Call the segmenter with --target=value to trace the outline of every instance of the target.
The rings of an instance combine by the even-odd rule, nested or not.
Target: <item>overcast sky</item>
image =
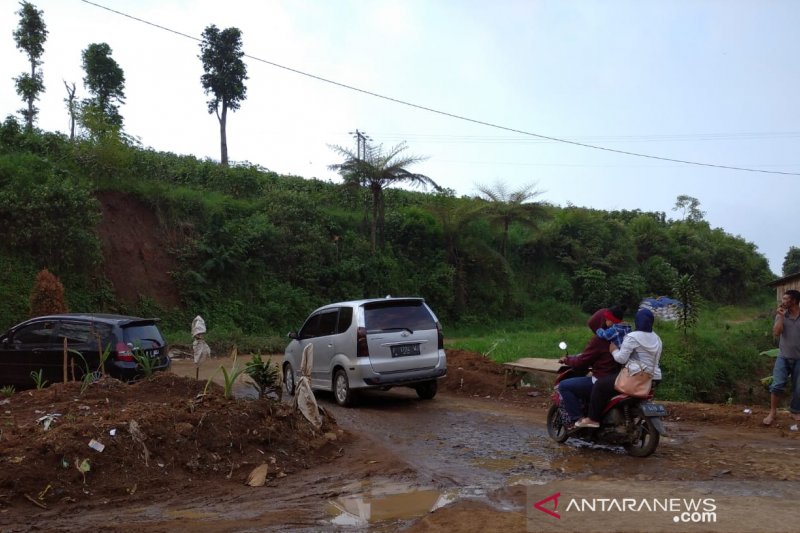
[[[577,1],[561,0],[285,0],[95,0],[98,4],[199,39],[206,25],[241,28],[249,76],[246,101],[228,120],[229,159],[249,161],[280,173],[340,181],[326,166],[340,161],[328,144],[356,147],[350,132],[359,129],[387,148],[406,140],[409,154],[430,157],[412,169],[463,195],[476,195],[476,184],[506,183],[511,190],[535,182],[543,200],[553,204],[666,212],[671,219],[682,216],[671,209],[681,193],[698,198],[710,224],[755,244],[778,276],[789,246],[800,246],[800,230],[796,229],[800,188],[800,59],[800,1],[741,0]],[[42,62],[46,91],[41,97],[38,127],[67,132],[64,80],[77,83],[79,98],[88,96],[82,84],[81,51],[92,43],[107,42],[126,77],[126,103],[121,109],[126,131],[156,150],[220,159],[217,117],[208,114],[200,79],[199,42],[108,11],[81,0],[34,0],[50,30]],[[15,48],[12,33],[18,22],[17,0],[0,0],[0,112],[4,117],[23,107],[11,79],[28,68],[25,55]],[[275,64],[393,99],[509,129],[601,147],[670,159],[794,174],[784,175],[700,166],[634,156],[542,139],[408,106],[290,71]]]

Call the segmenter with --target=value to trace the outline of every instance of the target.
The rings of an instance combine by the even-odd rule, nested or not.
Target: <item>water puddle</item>
[[[378,522],[414,519],[452,503],[462,497],[461,491],[455,490],[442,491],[428,487],[422,487],[390,481],[373,480],[353,483],[343,488],[343,492],[355,491],[352,495],[342,496],[329,502],[327,510],[328,515],[333,517],[329,522],[334,525],[359,527]]]

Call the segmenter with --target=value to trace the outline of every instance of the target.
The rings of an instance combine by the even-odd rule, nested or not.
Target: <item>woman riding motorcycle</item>
[[[609,375],[616,375],[621,367],[614,359],[610,352],[610,342],[596,335],[596,330],[606,325],[607,321],[618,322],[622,319],[624,310],[620,307],[613,307],[609,309],[604,308],[597,311],[587,320],[587,325],[592,333],[592,337],[579,355],[563,357],[559,362],[574,369],[580,373],[587,373],[590,369],[593,376],[584,376],[566,379],[558,384],[557,389],[561,397],[561,403],[569,419],[564,425],[569,430],[584,414],[583,403],[589,399],[594,383],[599,378]]]

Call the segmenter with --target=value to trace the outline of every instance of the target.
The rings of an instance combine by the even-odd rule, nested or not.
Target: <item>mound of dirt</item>
[[[55,384],[45,389],[19,392],[4,401],[0,408],[0,445],[3,451],[0,472],[0,507],[34,503],[41,507],[89,500],[134,502],[141,498],[151,501],[160,493],[174,493],[196,483],[244,483],[255,468],[267,464],[267,485],[277,485],[294,472],[332,460],[348,437],[329,416],[325,416],[322,429],[316,430],[297,412],[287,405],[267,400],[225,400],[221,387],[213,383],[203,395],[204,382],[164,372],[131,386],[106,377],[82,391],[78,382]]]
[[[541,399],[550,393],[556,376],[544,374],[536,376],[528,376],[527,387],[520,387],[520,381],[521,375],[507,373],[504,366],[481,354],[462,350],[446,349],[448,372],[447,377],[441,380],[439,386],[440,390],[460,395],[488,398],[501,398],[505,400],[516,402],[528,399]]]

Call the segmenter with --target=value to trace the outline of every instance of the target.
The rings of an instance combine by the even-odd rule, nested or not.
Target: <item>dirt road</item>
[[[765,410],[755,406],[713,406],[697,404],[673,404],[667,426],[670,434],[651,458],[628,458],[620,448],[591,446],[573,439],[559,446],[548,438],[544,424],[547,401],[545,390],[536,398],[517,390],[501,399],[445,390],[432,401],[418,400],[415,393],[403,389],[365,394],[355,409],[338,408],[329,394],[318,393],[319,404],[344,432],[333,439],[332,453],[321,462],[311,462],[256,489],[226,480],[222,471],[216,483],[191,479],[140,488],[134,503],[97,494],[90,500],[44,509],[23,505],[0,506],[0,531],[55,531],[117,530],[163,531],[376,531],[445,532],[527,531],[712,531],[743,532],[800,530],[796,509],[800,488],[800,432],[791,430],[787,414],[775,428],[761,428],[759,421]],[[599,499],[627,498],[624,509],[603,509]],[[594,504],[594,510],[569,507],[585,501]],[[545,499],[549,514],[532,506]],[[667,511],[649,510],[649,506],[674,505]],[[686,504],[703,506],[682,516]],[[152,498],[142,497],[142,492],[152,492]]]

